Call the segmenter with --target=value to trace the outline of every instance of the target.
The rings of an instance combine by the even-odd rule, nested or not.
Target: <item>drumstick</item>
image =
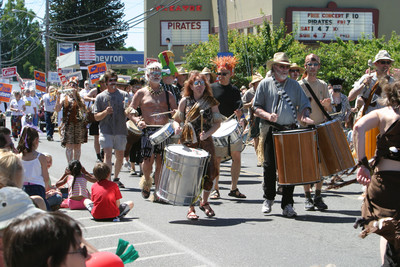
[[[152,117],[162,115],[173,113],[175,111],[166,111],[168,112],[163,112],[150,115]]]
[[[201,132],[203,132],[203,118],[204,110],[202,110],[204,109],[200,110],[201,122]]]

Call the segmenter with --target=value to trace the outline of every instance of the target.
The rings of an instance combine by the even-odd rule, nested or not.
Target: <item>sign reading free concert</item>
[[[161,41],[160,45],[163,46],[167,45],[166,38],[170,38],[171,42],[174,46],[179,45],[185,45],[208,41],[208,35],[210,32],[209,21],[201,20],[182,20],[178,21],[160,21],[161,27]]]
[[[286,19],[289,32],[294,32],[297,40],[309,42],[320,41],[328,41],[335,40],[338,36],[343,40],[351,40],[356,41],[363,36],[370,38],[377,35],[379,11],[377,9],[345,8],[338,8],[334,2],[330,2],[327,8],[288,8],[286,14],[287,14]]]

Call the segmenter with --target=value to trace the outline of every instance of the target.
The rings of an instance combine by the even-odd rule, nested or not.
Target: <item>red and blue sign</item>
[[[11,96],[12,86],[11,84],[1,83],[0,84],[0,101],[9,103],[10,101]]]
[[[102,62],[97,64],[89,65],[88,68],[89,77],[90,79],[92,84],[93,84],[99,80],[101,75],[105,73],[107,70],[107,66],[106,62]]]
[[[34,74],[34,78],[36,86],[36,89],[42,92],[46,92],[46,74],[44,72],[36,71],[35,69]]]

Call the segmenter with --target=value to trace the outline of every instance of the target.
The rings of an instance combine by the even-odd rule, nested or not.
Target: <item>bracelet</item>
[[[363,166],[366,167],[370,172],[371,170],[371,169],[367,158],[365,157],[362,158],[362,159],[358,161],[357,166],[359,167]]]

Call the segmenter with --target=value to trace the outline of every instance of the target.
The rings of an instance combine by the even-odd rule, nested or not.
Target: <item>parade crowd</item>
[[[400,116],[400,83],[389,73],[393,60],[387,51],[380,50],[363,76],[356,80],[348,95],[344,95],[344,80],[337,77],[325,82],[317,77],[322,64],[318,55],[306,55],[304,67],[292,62],[284,52],[278,52],[265,64],[268,71],[265,77],[255,72],[248,86],[237,87],[230,82],[235,74],[236,58],[228,56],[212,59],[215,66],[215,73],[207,68],[189,71],[173,66],[173,52],[165,51],[159,54],[160,62],[154,62],[146,66],[144,76],[127,81],[118,77],[116,71],[108,70],[93,85],[87,80],[79,87],[80,81],[74,77],[62,88],[50,86],[40,99],[33,88],[15,91],[9,104],[1,103],[0,134],[0,266],[27,266],[34,261],[39,266],[101,266],[95,255],[103,254],[84,240],[79,223],[57,210],[63,208],[88,210],[95,221],[121,221],[134,207],[133,201],[123,201],[120,189],[126,187],[119,176],[122,168],[127,168],[132,176],[140,176],[141,196],[156,203],[171,203],[169,196],[174,185],[174,179],[182,179],[199,189],[191,199],[183,198],[181,205],[189,206],[186,216],[187,220],[199,220],[195,208],[196,204],[206,217],[215,217],[216,213],[211,206],[213,200],[222,197],[218,186],[221,162],[229,160],[231,181],[228,197],[246,199],[246,194],[237,188],[241,170],[241,154],[246,144],[254,146],[258,166],[263,168],[262,190],[264,202],[260,208],[263,214],[271,213],[277,194],[281,195],[282,216],[289,218],[296,217],[293,195],[295,186],[303,186],[305,211],[328,210],[322,191],[323,182],[328,179],[332,185],[345,186],[344,175],[351,168],[357,172],[357,181],[364,186],[364,198],[360,216],[355,225],[362,227],[361,238],[373,232],[381,236],[380,248],[383,266],[399,266],[400,262]],[[39,135],[45,133],[48,142],[54,141],[55,128],[59,135],[66,159],[65,172],[55,184],[51,183],[48,170],[52,165],[52,155],[40,152]],[[87,143],[89,135],[93,137],[97,162],[87,168],[81,165],[81,145]],[[333,153],[343,153],[337,160],[339,167],[330,167],[336,162],[322,143],[323,137],[332,138]],[[194,168],[185,163],[185,158],[201,158],[200,151],[204,151],[206,160]],[[114,266],[123,266],[122,259],[110,253],[102,256],[112,259]],[[184,176],[190,172],[199,174],[195,182]],[[6,112],[11,113],[10,119],[11,129],[6,128]],[[167,162],[184,162],[178,166]],[[290,147],[290,153],[285,153],[285,146]],[[354,108],[349,104],[355,100]]]

